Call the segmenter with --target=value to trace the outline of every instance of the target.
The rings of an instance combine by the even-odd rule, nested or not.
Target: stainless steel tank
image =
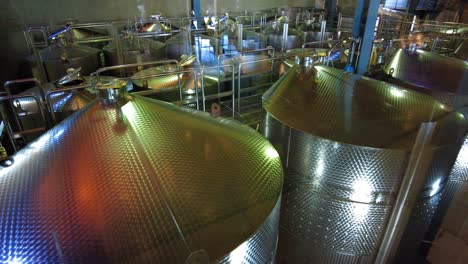
[[[384,71],[393,77],[385,80],[388,82],[395,83],[403,87],[430,95],[440,101],[455,109],[468,118],[468,65],[464,61],[424,51],[420,51],[410,52],[403,49],[399,49],[384,66]],[[435,220],[430,219],[426,219],[425,226],[429,226],[428,233],[424,239],[429,242],[436,238],[436,234],[439,228],[440,220],[444,218],[447,209],[452,199],[453,193],[459,186],[468,183],[468,166],[467,162],[468,144],[468,137],[465,137],[463,145],[459,152],[455,163],[449,177],[448,184],[451,188],[446,188],[440,199],[440,205],[432,205],[430,210],[434,216]],[[402,248],[399,261],[408,261],[407,255],[402,244]],[[407,233],[414,232],[410,228]]]
[[[81,73],[84,75],[89,75],[101,67],[100,50],[86,46],[68,43],[63,44],[57,43],[39,51],[40,59],[48,81],[55,81],[64,76],[69,68],[82,68]],[[33,68],[37,67],[35,57],[31,55],[27,57]]]
[[[262,49],[266,48],[268,43],[268,39],[266,35],[254,31],[248,30],[242,30],[242,34],[239,34],[237,30],[234,31],[220,32],[221,45],[224,53],[235,53],[236,51],[247,50],[253,50]],[[241,43],[239,43],[239,37],[243,37]]]
[[[269,27],[264,30],[263,34],[268,35],[268,44],[278,50],[287,50],[295,48],[300,48],[304,42],[304,34],[296,29],[289,28],[288,23],[283,23],[279,21],[272,23]]]
[[[146,62],[159,60],[165,58],[165,44],[160,42],[148,39],[136,37],[129,37],[129,38],[120,39],[120,43],[122,52],[122,61],[119,61],[119,57],[116,45],[114,42],[107,45],[103,49],[105,56],[107,66],[112,66],[122,64],[129,64]]]
[[[202,87],[201,77],[197,75],[197,71],[190,68],[180,69],[186,72],[181,72],[173,65],[165,65],[163,66],[152,67],[138,72],[131,77],[132,81],[136,90],[144,90],[139,94],[144,94],[152,98],[169,102],[184,101],[196,101],[197,92],[201,99]],[[209,78],[205,76],[203,82],[205,93],[213,93],[214,91],[218,91],[218,81],[212,78]],[[143,91],[145,90],[150,90],[147,92]]]
[[[264,124],[264,134],[278,151],[285,169],[285,182],[281,213],[279,252],[279,263],[373,263],[379,250],[408,162],[420,125],[424,122],[436,122],[430,149],[432,159],[426,159],[428,167],[420,196],[421,202],[426,202],[438,193],[446,181],[460,146],[465,130],[466,122],[459,114],[448,110],[441,104],[427,96],[403,90],[396,86],[359,76],[346,74],[340,70],[323,66],[305,67],[295,65],[263,96],[263,103],[266,113]]]
[[[8,141],[11,146],[11,153],[15,152],[45,132],[51,127],[60,122],[78,110],[85,107],[96,98],[95,94],[92,87],[92,81],[87,77],[83,78],[79,76],[79,70],[69,74],[57,82],[42,84],[35,79],[26,79],[7,81],[4,86],[8,96],[1,98],[1,112],[2,120],[6,127],[6,137],[3,139]],[[35,84],[33,88],[26,88],[31,86],[24,86],[26,83]],[[27,90],[17,90],[21,86]]]
[[[169,33],[175,29],[173,25],[168,23],[159,15],[153,15],[150,20],[145,23],[144,22],[138,30],[139,33],[153,33],[162,34]]]
[[[191,37],[189,32],[184,30],[177,34],[172,37],[165,42],[166,46],[166,56],[170,59],[174,59],[178,60],[180,59],[182,55],[188,55],[193,53],[193,50]]]
[[[277,152],[262,136],[251,129],[234,121],[211,118],[206,114],[135,95],[122,94],[115,89],[103,92],[109,96],[104,100],[95,102],[51,130],[12,157],[13,165],[0,169],[0,185],[2,192],[0,222],[1,260],[6,262],[57,263],[116,263],[271,263],[275,257],[281,188],[283,179],[281,165]]]
[[[411,52],[404,49],[399,49],[387,62],[384,66],[383,70],[393,78],[387,81],[396,83],[401,86],[424,93],[428,94],[445,103],[458,109],[460,108],[463,113],[468,114],[468,110],[463,110],[468,104],[468,64],[464,61],[421,50]]]
[[[188,31],[184,30],[172,37],[165,42],[166,46],[166,56],[170,59],[180,60],[183,55],[188,55],[195,54],[199,63],[206,65],[211,65],[216,64],[216,59],[222,47],[221,42],[219,38],[203,34],[196,33],[192,34]]]
[[[347,62],[348,57],[346,53],[346,49],[342,47],[332,47],[332,43],[323,45],[323,43],[313,48],[309,48],[293,49],[286,51],[286,58],[282,62],[280,66],[280,74],[282,74],[290,68],[295,65],[297,60],[299,60],[303,62],[320,64],[332,66],[336,68],[344,68],[344,66]]]
[[[26,95],[30,94],[34,95],[41,100],[41,103],[48,106],[50,111],[52,111],[55,116],[55,121],[59,122],[63,120],[74,112],[84,107],[96,98],[96,96],[93,92],[93,78],[87,76],[81,77],[78,73],[70,79],[67,79],[67,75],[63,77],[58,81],[39,85],[21,92],[21,95]],[[37,113],[39,110],[34,98],[22,98],[15,100],[15,111],[19,113],[24,113],[26,117],[28,113]],[[27,79],[23,80],[8,81],[5,86],[8,86],[24,82],[31,82],[35,79]],[[82,88],[72,89],[75,87],[84,87]],[[102,77],[106,79],[110,77]]]
[[[237,75],[240,65],[241,74],[253,74],[258,75],[267,73],[272,71],[272,61],[268,61],[267,59],[272,58],[265,52],[259,52],[257,53],[241,53],[221,59],[219,63],[225,66],[223,71],[225,76],[230,76],[232,73],[232,69],[229,65],[234,65],[234,71]]]
[[[284,47],[285,50],[296,48],[299,48],[304,43],[304,39],[302,35],[298,32],[294,30],[289,30],[286,39],[286,44]],[[274,47],[275,49],[280,50],[282,49],[282,45],[283,37],[280,33],[268,32],[264,33],[269,35],[268,36],[268,44]]]
[[[300,26],[299,26],[298,30],[304,32],[305,38],[305,43],[310,42],[325,41],[333,37],[333,36],[332,32],[324,31],[322,34],[321,29],[321,24],[314,21],[314,20],[310,19],[303,22],[305,23]]]

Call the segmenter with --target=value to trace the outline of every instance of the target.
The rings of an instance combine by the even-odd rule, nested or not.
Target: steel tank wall
[[[281,203],[281,196],[275,207],[271,213],[255,234],[225,257],[222,259],[216,262],[220,264],[229,264],[246,263],[244,264],[274,263],[276,255],[277,248],[279,224]]]
[[[280,263],[312,263],[316,262],[339,263],[372,263],[378,252],[401,182],[406,170],[411,149],[381,148],[345,143],[304,132],[280,121],[267,110],[264,121],[264,134],[276,148],[282,159],[285,170],[285,177],[280,226],[279,259]],[[405,235],[404,241],[421,241],[440,198],[438,194],[446,182],[460,146],[459,144],[439,145],[431,149],[432,159],[425,178],[425,182],[418,202],[414,210],[415,216],[410,225],[419,229]],[[318,83],[325,85],[326,80],[320,78]],[[327,116],[323,121],[333,120],[333,116]],[[290,115],[291,120],[298,120],[296,116]],[[339,85],[329,80],[328,85]],[[323,125],[322,129],[326,130],[327,125]],[[309,111],[321,111],[316,108]],[[338,114],[344,109],[337,109]],[[290,96],[286,101],[296,97]],[[309,89],[305,88],[310,93],[314,93]]]
[[[283,193],[283,208],[281,217],[280,252],[280,263],[309,263],[326,261],[333,263],[355,263],[359,261],[371,262],[378,247],[379,241],[385,229],[385,222],[391,212],[388,198],[379,197],[380,203],[375,203],[379,193],[390,193],[395,190],[402,174],[407,153],[400,151],[388,151],[360,148],[323,139],[302,133],[283,124],[270,115],[266,115],[265,126],[265,135],[280,153],[285,166],[285,183]],[[353,182],[361,183],[360,188],[369,188],[368,196],[353,196]],[[379,174],[384,177],[374,177]]]
[[[265,135],[279,152],[283,160],[285,169],[285,184],[283,194],[283,208],[281,221],[280,248],[280,260],[285,263],[325,261],[355,263],[362,261],[368,263],[372,262],[377,252],[404,172],[409,155],[409,151],[361,147],[332,141],[306,134],[283,124],[270,115],[265,116]],[[420,228],[416,231],[426,230],[432,216],[425,214],[427,206],[436,207],[439,198],[432,198],[432,184],[442,175],[449,175],[450,165],[457,153],[457,147],[447,147],[434,150],[435,158],[425,184],[426,193],[418,204],[424,218],[414,218],[419,224],[422,220],[425,225],[410,225]],[[417,236],[425,232],[415,232]],[[421,241],[412,237],[410,240]],[[441,179],[441,184],[447,179]]]
[[[384,66],[384,71],[394,77],[388,80],[391,83],[396,83],[401,86],[422,93],[427,94],[449,106],[454,108],[468,119],[468,78],[466,78],[468,71],[468,66],[462,60],[456,59],[425,51],[419,51],[412,53],[400,48]],[[468,136],[465,136],[464,141],[458,154],[454,165],[447,180],[447,185],[437,197],[427,201],[424,206],[415,211],[412,218],[414,223],[418,218],[423,220],[410,226],[424,226],[424,233],[420,232],[423,229],[407,228],[405,234],[412,234],[419,233],[419,240],[407,241],[401,244],[397,257],[397,261],[407,261],[412,262],[417,261],[420,256],[414,251],[419,251],[420,254],[426,254],[430,246],[421,244],[421,240],[430,241],[436,239],[437,233],[451,203],[453,195],[457,188],[468,181],[468,172],[466,163],[468,150]],[[424,218],[418,217],[424,212],[429,213]]]

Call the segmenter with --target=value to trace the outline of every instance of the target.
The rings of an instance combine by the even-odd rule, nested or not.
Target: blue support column
[[[354,21],[352,31],[352,35],[354,39],[359,39],[360,37],[363,13],[364,13],[365,0],[356,0],[356,3],[354,15]],[[355,71],[354,67],[357,57],[355,53],[357,50],[358,43],[354,40],[353,42],[350,49],[350,54],[348,58],[347,65],[344,70],[347,72],[351,72],[351,73]]]
[[[352,33],[354,38],[359,38],[361,29],[362,19],[364,11],[365,0],[356,0],[356,3],[354,17],[354,21]]]
[[[367,15],[365,20],[364,27],[362,32],[359,31],[361,39],[361,50],[360,48],[358,63],[356,71],[357,74],[363,74],[367,71],[372,51],[375,29],[380,1],[376,0],[369,0],[367,11]],[[354,27],[353,29],[353,36],[354,34]],[[354,26],[356,27],[356,22]]]
[[[201,17],[201,0],[191,0],[192,8],[195,17]]]

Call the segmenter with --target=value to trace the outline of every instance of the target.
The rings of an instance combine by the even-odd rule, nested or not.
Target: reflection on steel
[[[125,95],[123,105],[116,107],[96,102],[72,116],[17,153],[12,166],[0,169],[1,209],[0,243],[3,247],[0,257],[1,262],[62,263],[109,263],[117,262],[140,263],[189,263],[198,257],[207,262],[237,263],[241,262],[270,263],[274,257],[282,180],[282,169],[278,155],[271,145],[253,130],[234,121],[212,118],[202,113],[134,95]],[[116,113],[119,107],[124,118],[120,122]]]
[[[466,62],[437,54],[419,50],[412,53],[400,48],[384,66],[384,71],[396,79],[400,80],[405,83],[412,86],[419,91],[430,94],[438,99],[438,95],[451,95],[452,97],[456,94],[461,95],[468,95],[468,65]],[[446,103],[450,103],[445,100],[441,100]]]
[[[373,262],[386,228],[407,164],[409,156],[420,126],[423,122],[436,122],[429,152],[432,156],[432,160],[427,161],[427,171],[421,193],[421,197],[428,198],[435,194],[433,187],[438,182],[441,188],[445,183],[465,132],[465,120],[456,113],[446,109],[428,96],[400,89],[396,86],[354,75],[349,75],[338,70],[322,66],[306,67],[295,65],[263,96],[263,104],[266,111],[264,135],[272,142],[282,158],[286,175],[281,214],[279,251],[280,261],[291,263],[327,262],[331,263],[364,262]]]
[[[85,107],[93,101],[96,97],[92,90],[93,89],[90,83],[87,83],[83,85],[74,86],[63,88],[49,90],[45,96],[45,102],[49,108],[49,112],[51,116],[53,124],[56,124],[72,114],[72,113],[81,109]]]
[[[468,117],[468,64],[464,61],[443,56],[423,51],[417,51],[416,53],[410,54],[403,50],[399,50],[385,66],[384,70],[395,78],[390,80],[410,89],[428,94],[458,111],[466,117]],[[458,165],[460,162],[461,156],[465,151],[467,147],[465,143],[457,160]]]

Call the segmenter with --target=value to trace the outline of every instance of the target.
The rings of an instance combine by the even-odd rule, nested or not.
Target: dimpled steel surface
[[[385,65],[384,70],[398,80],[400,85],[409,89],[430,95],[450,107],[455,109],[467,118],[468,116],[468,64],[462,60],[451,58],[428,52],[420,51],[414,54],[410,54],[402,50],[398,50],[394,55],[390,61]],[[428,177],[427,183],[437,184],[439,175],[445,175],[446,168],[453,168],[446,185],[457,185],[461,182],[468,182],[468,136],[466,136],[463,144],[459,152],[454,165],[446,164],[443,166],[432,167],[430,171],[432,177]],[[442,196],[439,207],[437,210],[434,218],[438,219],[443,217],[452,199],[453,188],[446,188],[445,184],[441,186],[447,194]],[[414,261],[414,259],[404,259],[411,257],[415,258],[414,254],[409,254],[410,250],[401,250],[397,260]],[[413,225],[416,226],[423,226],[431,232],[438,229],[437,220],[435,224]],[[410,228],[405,232],[416,235],[415,230],[421,230],[421,228]],[[400,248],[409,248],[414,249],[414,246],[419,246],[420,243],[413,243],[413,247],[403,244]],[[431,190],[426,184],[425,192],[430,194]],[[457,155],[453,153],[442,153],[442,155]],[[419,217],[415,212],[411,219]],[[426,217],[426,222],[432,218]],[[427,211],[427,215],[433,216]]]
[[[193,72],[177,73],[171,73],[176,72],[175,67],[171,66],[160,66],[146,69],[138,72],[132,76],[132,80],[134,84],[140,87],[143,87],[154,90],[167,91],[178,89],[179,83],[183,93],[188,93],[186,92],[194,93],[193,91],[196,87],[201,90],[201,79],[197,79],[195,82],[195,77]],[[204,86],[209,87],[215,85],[216,81],[205,77],[204,82]]]
[[[69,91],[53,93],[50,97],[50,101],[52,108],[55,112],[73,112],[78,110],[84,107],[90,103],[94,100],[96,96],[88,89],[83,89],[79,91]],[[18,111],[28,113],[33,113],[39,111],[35,100],[31,97],[27,97],[23,98],[15,99],[15,104],[19,106]],[[56,88],[53,84],[49,83],[39,87],[35,87],[27,90],[20,94],[25,95],[33,94],[42,100],[41,93],[39,89],[42,89],[44,94],[60,88]]]
[[[276,248],[260,240],[276,236],[275,223],[278,219],[278,206],[282,183],[282,168],[277,154],[269,143],[254,131],[234,121],[215,119],[194,111],[133,95],[122,108],[123,120],[118,119],[118,112],[115,107],[94,103],[76,113],[13,156],[15,163],[10,167],[0,169],[0,263],[19,263],[184,263],[192,252],[201,251],[213,262],[223,259],[245,242],[249,245],[243,250],[250,256],[271,254]]]
[[[372,263],[380,245],[403,176],[405,172],[411,149],[421,122],[437,122],[432,144],[432,160],[427,172],[422,195],[422,204],[439,191],[432,188],[437,180],[442,187],[448,176],[465,131],[465,120],[428,96],[400,89],[396,86],[353,75],[347,75],[338,70],[320,66],[315,66],[315,72],[294,65],[264,96],[263,103],[266,110],[264,134],[278,150],[285,168],[285,185],[283,196],[280,226],[279,259],[280,263],[308,263],[317,262],[340,263]],[[423,205],[418,205],[416,211],[424,212]]]
[[[437,126],[434,132],[432,143],[437,146],[456,142],[460,127],[465,125],[465,121],[461,119],[454,113],[428,96],[402,89],[397,86],[363,77],[346,74],[340,70],[322,66],[315,66],[313,70],[303,72],[297,65],[292,68],[264,94],[263,103],[265,108],[268,113],[288,126],[297,130],[334,141],[361,146],[390,149],[411,149],[421,123],[426,122],[437,121]]]
[[[459,152],[458,156],[451,173],[451,180],[468,182],[468,137],[466,137],[463,145]]]
[[[468,73],[468,65],[465,61],[425,51],[417,50],[414,54],[402,49],[399,49],[387,62],[384,67],[384,71],[397,79],[420,88],[428,89],[434,93],[443,93],[463,95],[468,95],[468,80],[466,76]]]

